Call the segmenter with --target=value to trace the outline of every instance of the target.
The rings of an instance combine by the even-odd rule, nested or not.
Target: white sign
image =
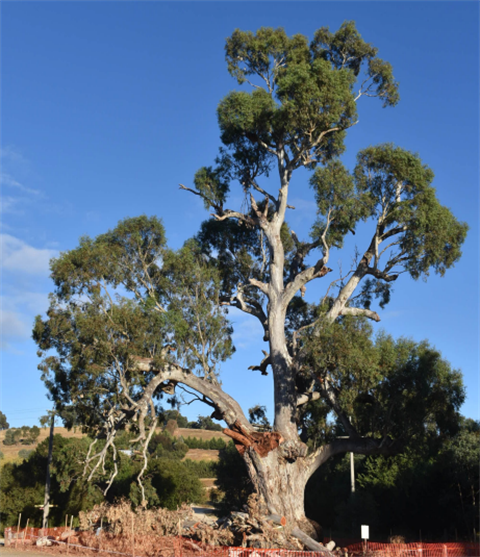
[[[361,525],[361,538],[367,540],[369,539],[369,526],[367,525]]]

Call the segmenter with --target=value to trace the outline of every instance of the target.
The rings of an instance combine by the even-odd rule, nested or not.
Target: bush
[[[190,436],[183,440],[187,446],[192,449],[216,450],[220,450],[225,449],[226,445],[225,441],[220,438],[214,438],[205,440],[198,438]]]
[[[8,429],[6,432],[5,437],[3,441],[3,444],[7,446],[15,445],[18,441],[20,436],[20,432],[16,429]]]
[[[158,458],[167,458],[179,460],[182,460],[188,451],[189,447],[182,438],[176,439],[167,432],[165,430],[163,433],[159,433],[153,436],[150,442],[148,450],[151,455]]]
[[[31,427],[27,426],[23,426],[20,428],[14,428],[6,430],[5,438],[3,444],[8,446],[15,445],[20,443],[25,445],[29,445],[35,443],[40,433],[40,429],[36,426]]]
[[[33,450],[25,449],[23,449],[19,451],[18,456],[23,459],[29,458],[28,457],[32,452],[33,454]]]
[[[171,510],[175,510],[184,503],[202,503],[204,500],[204,494],[203,487],[197,476],[182,463],[171,459],[161,458],[151,460],[147,469],[148,480],[144,482],[145,486],[145,491],[149,506],[161,506]],[[134,504],[140,504],[141,500],[138,486],[136,482],[132,482],[130,493],[130,498]]]
[[[225,449],[221,450],[219,460],[216,464],[216,473],[218,487],[225,495],[222,503],[220,505],[222,511],[227,512],[233,509],[240,510],[247,501],[249,495],[253,492],[253,488],[245,463],[232,442],[230,442]]]
[[[216,466],[216,462],[208,461],[204,460],[198,461],[193,461],[189,459],[183,462],[186,468],[199,478],[212,478],[216,477],[217,470]]]

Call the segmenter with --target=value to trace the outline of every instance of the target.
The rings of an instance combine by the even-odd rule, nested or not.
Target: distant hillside
[[[49,427],[44,428],[40,428],[40,434],[35,443],[28,445],[4,445],[3,441],[5,438],[5,430],[0,432],[0,451],[4,454],[4,458],[1,462],[3,463],[15,460],[19,458],[18,454],[22,449],[33,450],[45,439],[49,436]],[[231,439],[221,432],[216,431],[196,429],[178,428],[173,435],[176,437],[188,437],[206,440],[214,438],[222,438],[227,444]],[[218,460],[219,451],[215,450],[194,449],[190,449],[185,458],[192,460]],[[75,433],[74,429],[70,431],[63,427],[55,427],[55,434],[59,434],[67,438],[80,438],[84,436],[78,429]]]
[[[4,445],[3,441],[5,438],[6,430],[0,431],[0,450],[4,455],[2,462],[12,461],[18,458],[18,454],[22,449],[29,450],[35,450],[39,443],[40,443],[49,436],[50,427],[46,427],[44,428],[40,428],[40,434],[35,443],[28,445],[23,445],[19,444],[15,445]],[[69,431],[63,427],[55,427],[55,434],[59,434],[67,438],[80,438],[84,436],[79,430],[75,431],[73,430]]]

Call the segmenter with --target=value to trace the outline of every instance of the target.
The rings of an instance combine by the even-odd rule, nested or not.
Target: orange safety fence
[[[366,554],[371,555],[376,555],[380,557],[480,557],[480,547],[478,544],[465,542],[433,543],[427,543],[419,542],[406,544],[384,543],[372,542],[368,541],[345,545],[349,556],[358,556]]]
[[[17,528],[5,528],[5,545],[28,543],[34,543],[40,538],[48,537],[53,543],[75,548],[87,549],[103,553],[110,553],[118,555],[126,555],[138,557],[156,554],[154,550],[159,537],[142,535],[134,538],[133,542],[138,544],[136,550],[132,546],[132,538],[128,536],[110,536],[103,538],[104,542],[114,540],[118,542],[115,547],[122,551],[113,551],[100,542],[100,538],[93,532],[73,532],[73,537],[61,541],[62,533],[71,529],[63,526],[54,528],[23,528],[17,532]],[[480,557],[480,544],[466,542],[430,543],[419,542],[406,544],[382,543],[367,541],[356,542],[338,539],[336,546],[346,550],[345,554],[349,557],[365,556],[376,557]],[[296,551],[281,549],[264,549],[220,546],[206,546],[187,538],[165,536],[161,538],[164,545],[171,548],[173,557],[201,557],[205,556],[214,557],[317,557],[323,553],[327,555],[332,555],[325,547],[325,552],[320,553],[309,551]]]

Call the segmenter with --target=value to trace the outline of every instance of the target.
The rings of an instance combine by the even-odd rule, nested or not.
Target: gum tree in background
[[[4,430],[9,428],[9,424],[7,420],[7,418],[0,410],[0,430]]]
[[[194,187],[180,186],[201,197],[213,217],[204,222],[198,235],[178,253],[168,250],[160,221],[143,217],[124,221],[114,230],[93,240],[83,239],[80,247],[53,261],[52,270],[56,288],[46,320],[37,317],[34,335],[42,353],[55,349],[42,363],[45,381],[57,405],[74,407],[81,423],[106,439],[101,450],[92,449],[86,467],[96,471],[109,450],[115,455],[115,434],[128,423],[136,425],[139,442],[146,446],[155,428],[160,393],[189,392],[213,408],[212,417],[225,421],[267,513],[280,515],[311,534],[301,494],[313,472],[333,455],[346,452],[389,455],[401,449],[406,437],[452,426],[463,397],[461,379],[433,348],[383,337],[373,342],[367,320],[381,321],[370,305],[375,297],[382,307],[389,301],[392,284],[405,272],[415,279],[427,277],[432,270],[441,275],[459,259],[467,228],[436,200],[432,171],[414,154],[392,144],[370,146],[359,153],[352,173],[340,161],[347,129],[357,124],[357,102],[374,96],[388,108],[400,100],[390,64],[377,57],[377,49],[361,38],[352,22],[344,23],[336,33],[321,27],[310,43],[304,35],[287,36],[282,29],[261,28],[256,34],[236,30],[226,42],[227,70],[246,90],[230,92],[219,104],[218,115],[222,145],[214,165],[201,168],[194,177]],[[260,322],[267,349],[263,360],[250,368],[273,377],[274,422],[272,432],[257,432],[233,397],[225,393],[217,377],[219,365],[233,351],[225,308],[234,307]],[[295,190],[294,174],[302,168],[310,171],[318,215],[308,240],[299,239],[287,222],[290,189]],[[339,249],[360,223],[370,224],[370,237],[343,276],[331,278],[330,250]],[[314,280],[324,284],[324,297],[314,305],[303,298],[308,284]],[[227,209],[228,193],[236,183],[244,192],[243,210]],[[311,422],[322,423],[321,435]]]

